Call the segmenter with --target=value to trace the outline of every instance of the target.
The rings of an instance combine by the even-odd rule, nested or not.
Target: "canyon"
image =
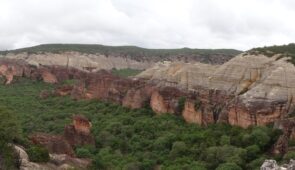
[[[272,153],[276,155],[283,154],[294,148],[288,146],[288,140],[295,140],[295,121],[293,117],[294,108],[295,78],[295,68],[293,64],[288,62],[289,58],[278,55],[271,57],[260,54],[243,53],[220,65],[214,65],[202,63],[167,62],[160,62],[147,69],[135,77],[124,78],[111,74],[108,70],[87,71],[72,67],[56,65],[32,65],[25,60],[19,59],[0,59],[0,75],[5,78],[3,83],[8,86],[16,82],[21,78],[28,78],[34,80],[57,85],[53,91],[43,90],[40,95],[41,100],[51,96],[70,96],[73,100],[90,99],[95,99],[119,104],[132,109],[138,109],[146,107],[150,107],[156,115],[171,114],[180,116],[188,123],[193,123],[205,126],[216,123],[225,123],[246,128],[252,126],[274,124],[276,129],[281,129],[283,133],[271,149]],[[71,156],[75,156],[72,148],[79,145],[89,144],[94,145],[94,140],[90,133],[91,123],[81,116],[75,116],[72,124],[66,126],[63,135],[33,134],[29,137],[33,143],[45,146],[53,154],[65,154]],[[76,80],[71,84],[62,84],[67,80]]]
[[[111,74],[107,71],[89,72],[70,67],[54,66],[45,66],[35,67],[22,60],[13,60],[9,59],[1,60],[0,70],[0,74],[6,78],[5,84],[9,84],[13,81],[14,77],[27,77],[36,80],[42,80],[48,83],[57,83],[69,79],[77,79],[79,82],[69,87],[60,87],[56,90],[56,94],[65,95],[70,95],[76,99],[98,99],[112,102],[135,109],[143,107],[148,103],[153,110],[158,114],[170,113],[173,114],[181,114],[187,122],[191,122],[201,124],[206,124],[220,122],[224,122],[246,128],[252,125],[265,125],[287,117],[294,111],[294,102],[293,97],[295,93],[295,68],[293,64],[286,61],[288,58],[276,56],[270,58],[263,55],[253,55],[244,53],[239,55],[222,65],[212,65],[200,63],[166,62],[161,62],[132,78],[122,78]],[[179,103],[178,103],[180,96],[185,98],[183,110],[179,110]]]

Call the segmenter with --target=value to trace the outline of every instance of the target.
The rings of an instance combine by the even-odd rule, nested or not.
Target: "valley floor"
[[[150,169],[162,167],[160,169],[201,169],[217,169],[221,170],[226,169],[259,169],[266,158],[270,158],[268,152],[270,148],[278,138],[280,131],[274,130],[270,127],[252,127],[247,129],[223,124],[216,124],[203,127],[193,124],[186,124],[181,117],[169,114],[157,116],[148,108],[133,110],[117,105],[95,100],[81,100],[77,101],[73,100],[69,97],[57,97],[51,96],[45,99],[41,99],[39,95],[42,90],[51,90],[57,85],[51,85],[36,81],[21,78],[14,83],[8,86],[0,85],[0,105],[7,107],[18,117],[23,133],[24,138],[31,134],[38,132],[44,132],[54,134],[59,134],[63,133],[65,125],[70,124],[72,115],[79,114],[86,116],[92,122],[92,133],[95,137],[96,146],[83,146],[76,148],[76,155],[80,157],[87,157],[93,159],[93,169]],[[286,157],[275,157],[279,161],[289,161],[288,153]]]

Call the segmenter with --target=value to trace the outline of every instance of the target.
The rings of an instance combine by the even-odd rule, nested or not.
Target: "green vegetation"
[[[178,100],[178,106],[180,114],[184,109],[186,100],[186,97],[180,97]]]
[[[295,64],[295,44],[293,43],[291,43],[287,45],[276,46],[262,47],[258,48],[254,48],[249,51],[248,52],[252,54],[257,54],[255,53],[263,54],[270,57],[275,55],[276,54],[283,54],[283,55],[291,57],[291,58],[290,62],[294,64]]]
[[[30,161],[37,162],[48,162],[49,160],[49,154],[47,149],[39,146],[33,146],[26,150],[26,151],[30,159]]]
[[[111,70],[112,74],[122,77],[125,77],[134,76],[140,73],[141,71],[142,73],[142,70],[130,69],[131,68],[121,69],[115,69],[115,68]]]
[[[20,137],[21,131],[16,115],[8,109],[4,107],[0,107],[0,169],[16,169],[18,164],[16,154],[13,149],[11,143],[12,143]]]
[[[0,52],[0,54],[7,54],[8,52],[17,53],[25,52],[32,53],[46,53],[44,52],[60,53],[66,51],[75,51],[88,54],[93,54],[97,53],[104,54],[107,56],[111,54],[113,55],[117,55],[129,57],[136,60],[145,59],[149,59],[154,58],[152,59],[160,60],[167,59],[167,57],[175,55],[194,55],[198,54],[206,56],[213,54],[222,54],[227,55],[234,56],[242,52],[241,51],[230,49],[192,49],[188,48],[174,49],[147,49],[134,46],[107,46],[95,44],[43,44],[45,45],[40,45],[32,47],[19,49],[15,50],[5,51]]]
[[[6,105],[18,118],[23,130],[26,135],[39,131],[49,133],[59,134],[63,133],[64,126],[70,123],[72,114],[82,114],[89,118],[92,123],[92,132],[95,137],[96,143],[95,147],[87,146],[83,146],[75,148],[76,154],[80,157],[93,158],[93,169],[133,169],[148,170],[158,166],[165,170],[194,169],[206,170],[207,169],[247,169],[252,170],[260,167],[265,158],[270,158],[267,154],[270,147],[280,135],[280,131],[274,130],[270,127],[251,127],[247,129],[223,124],[216,124],[205,127],[201,127],[195,124],[191,124],[185,123],[182,117],[168,114],[157,116],[148,108],[133,110],[114,104],[93,100],[81,100],[77,101],[73,100],[68,97],[49,97],[46,99],[40,99],[39,94],[43,89],[51,90],[55,86],[40,82],[23,79],[19,79],[18,82],[9,86],[0,85],[0,105]],[[45,151],[34,148],[28,149],[31,156],[37,161],[46,161]],[[1,135],[7,135],[11,129],[4,131],[0,131]],[[9,116],[5,118],[1,116],[0,120],[10,120]]]

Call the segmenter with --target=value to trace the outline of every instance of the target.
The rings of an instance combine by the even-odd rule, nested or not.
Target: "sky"
[[[295,42],[295,0],[0,0],[0,50],[14,49],[48,43],[77,43],[113,45],[134,45],[147,48],[232,48],[242,50],[247,50],[254,47],[286,44]]]

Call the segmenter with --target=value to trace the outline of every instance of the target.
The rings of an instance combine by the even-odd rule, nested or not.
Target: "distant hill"
[[[88,54],[102,54],[108,56],[108,55],[126,57],[130,58],[134,60],[150,60],[155,61],[168,60],[171,58],[179,57],[183,57],[196,58],[201,57],[201,58],[205,57],[202,61],[206,62],[206,57],[211,60],[213,56],[224,56],[229,59],[236,55],[241,53],[241,51],[232,49],[192,49],[188,48],[174,49],[149,49],[133,46],[109,46],[94,44],[45,44],[31,47],[5,51],[0,51],[0,54],[5,55],[9,53],[13,53],[16,54],[26,52],[30,54],[39,53],[62,53],[68,51],[73,51]],[[213,61],[208,61],[209,63]]]
[[[291,61],[294,65],[295,63],[295,43],[291,43],[287,45],[273,46],[268,46],[264,47],[254,48],[248,51],[248,53],[254,54],[256,53],[263,54],[270,57],[275,55],[278,54],[284,54],[282,55],[291,57],[290,63]]]

